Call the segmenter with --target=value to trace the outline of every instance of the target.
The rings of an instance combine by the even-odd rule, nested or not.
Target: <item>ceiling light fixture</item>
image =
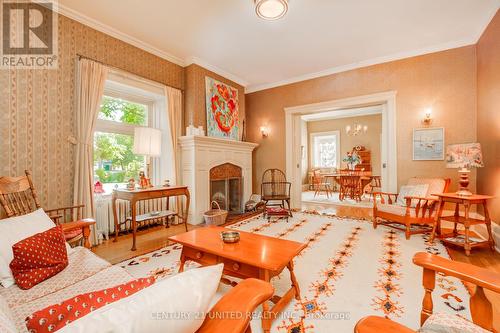
[[[276,20],[284,17],[288,10],[288,0],[255,0],[256,14],[261,18],[267,20]]]

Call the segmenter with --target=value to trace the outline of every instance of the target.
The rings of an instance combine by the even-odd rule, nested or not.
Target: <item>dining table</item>
[[[360,181],[359,192],[360,190],[359,196],[363,195],[365,187],[371,183],[374,176],[373,176],[371,171],[367,171],[357,170],[350,171],[346,171],[336,172],[335,173],[323,174],[323,178],[327,181],[331,179],[339,185],[341,192],[342,190],[342,184],[341,177],[350,176],[359,176],[359,183]],[[339,196],[342,197],[344,196]]]

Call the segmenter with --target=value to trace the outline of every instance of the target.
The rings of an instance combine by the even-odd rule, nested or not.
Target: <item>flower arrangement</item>
[[[350,169],[354,169],[356,165],[361,163],[362,161],[360,157],[357,152],[353,151],[351,152],[347,152],[346,156],[343,158],[343,162],[346,162],[350,168]]]

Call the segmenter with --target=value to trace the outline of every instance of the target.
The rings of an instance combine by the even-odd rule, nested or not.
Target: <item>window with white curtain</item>
[[[164,91],[161,87],[147,81],[131,76],[111,71],[106,82],[100,110],[96,124],[94,135],[94,181],[101,181],[106,194],[110,194],[115,187],[124,187],[130,178],[138,179],[138,172],[146,169],[145,156],[133,154],[134,129],[139,126],[154,127],[162,130],[162,137],[169,137],[169,129],[165,120],[167,118]],[[161,164],[159,158],[152,162],[152,183],[159,183],[161,178],[167,176],[160,170]],[[167,146],[166,141],[161,146]],[[163,153],[167,147],[162,147]]]
[[[331,132],[311,133],[312,168],[340,168],[340,131],[329,131]]]

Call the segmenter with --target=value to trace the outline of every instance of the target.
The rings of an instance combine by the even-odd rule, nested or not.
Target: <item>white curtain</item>
[[[174,170],[172,177],[176,178],[171,180],[173,185],[181,184],[179,162],[179,156],[178,139],[181,134],[182,128],[182,115],[183,111],[182,104],[182,93],[180,90],[170,87],[165,87],[165,95],[167,99],[167,106],[166,111],[168,115],[172,146],[172,170]],[[180,212],[183,200],[176,200],[177,212]]]
[[[84,204],[85,208],[83,213],[83,217],[93,217],[95,212],[93,198],[93,140],[95,125],[97,118],[103,93],[104,87],[108,72],[107,67],[99,63],[86,59],[80,59],[77,64],[77,81],[76,87],[77,91],[76,120],[76,136],[77,140],[75,156],[74,187],[74,205]],[[96,232],[92,232],[91,240],[93,244],[97,244],[97,236]]]

